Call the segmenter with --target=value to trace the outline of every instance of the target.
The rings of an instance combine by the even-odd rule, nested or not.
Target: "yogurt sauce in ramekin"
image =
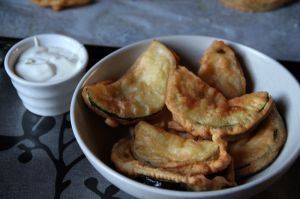
[[[37,41],[35,38],[35,45],[22,53],[19,58],[15,66],[15,71],[17,75],[26,80],[33,82],[47,82],[59,80],[67,78],[73,74],[78,70],[78,56],[70,51],[66,49],[59,47],[55,47],[39,46]]]

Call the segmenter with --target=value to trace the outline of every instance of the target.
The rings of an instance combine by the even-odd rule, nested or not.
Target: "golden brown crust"
[[[199,71],[201,78],[195,75],[184,67],[177,67],[178,58],[174,52],[155,40],[122,78],[114,82],[106,80],[83,88],[82,95],[84,102],[95,112],[105,118],[105,122],[110,126],[114,127],[120,124],[129,124],[140,121],[131,132],[132,138],[119,140],[112,148],[111,159],[117,170],[130,177],[147,176],[156,180],[179,183],[184,184],[189,190],[200,191],[214,190],[236,185],[235,180],[235,171],[239,177],[249,175],[261,170],[274,160],[282,147],[286,139],[286,133],[282,119],[275,108],[271,96],[266,92],[260,92],[245,94],[245,78],[232,50],[222,42],[216,41],[206,52],[202,60],[202,65]],[[202,78],[217,80],[218,89],[208,85]],[[150,92],[160,95],[157,97],[149,96]],[[214,74],[210,70],[219,70],[220,74]],[[220,91],[228,94],[226,99]],[[229,84],[226,79],[234,79]],[[219,50],[221,55],[213,54]],[[150,117],[154,112],[156,117]],[[233,92],[227,93],[228,88]],[[162,129],[172,128],[167,131]],[[159,67],[165,67],[162,71]],[[233,87],[236,83],[239,87]],[[211,85],[216,86],[214,81]],[[232,162],[231,153],[234,158]]]
[[[231,163],[223,172],[223,174],[216,174],[214,178],[211,180],[207,180],[209,179],[205,176],[202,177],[204,183],[202,183],[206,185],[205,186],[201,185],[186,185],[187,189],[195,191],[212,190],[216,190],[228,187],[236,186],[237,185],[236,183],[235,176],[234,165],[232,161]]]
[[[295,0],[220,0],[222,4],[223,4],[228,7],[242,11],[249,12],[258,12],[269,11],[280,7],[284,5],[293,1]]]
[[[130,151],[130,144],[131,146],[130,140],[122,139],[114,145],[112,150],[111,159],[114,164],[119,171],[127,175],[132,177],[143,176],[147,176],[153,178],[157,180],[165,181],[169,182],[182,183],[186,185],[189,188],[196,191],[215,190],[236,185],[235,181],[232,178],[232,174],[224,177],[222,176],[217,176],[212,179],[209,179],[203,175],[185,175],[164,169],[160,168],[155,168],[135,159],[132,155]],[[228,179],[225,177],[229,177]]]
[[[94,112],[100,116],[104,117],[105,119],[105,123],[110,126],[112,127],[116,127],[119,125],[117,124],[128,125],[136,122],[136,120],[127,120],[119,118],[113,118],[108,114],[100,109],[92,103],[91,104],[90,98],[90,94],[89,96],[88,90],[85,86],[82,90],[82,97],[86,105]]]
[[[151,43],[145,51],[136,61],[126,74],[118,80],[110,83],[105,81],[99,82],[93,85],[88,85],[83,88],[82,95],[85,102],[91,109],[101,116],[106,118],[109,117],[120,122],[122,124],[130,124],[142,118],[144,118],[154,114],[160,111],[164,108],[167,83],[170,72],[176,68],[177,62],[173,52],[168,49],[164,44],[154,40]]]
[[[91,0],[32,0],[32,2],[40,6],[45,7],[51,7],[53,10],[58,11],[68,7],[79,6],[85,5],[90,3],[93,1]]]
[[[205,140],[201,140],[195,141],[194,139],[184,138],[178,135],[166,131],[160,128],[151,125],[142,121],[135,126],[132,143],[132,152],[135,158],[139,160],[147,163],[154,167],[160,167],[178,173],[188,175],[205,174],[205,175],[221,171],[228,167],[231,161],[231,158],[227,152],[227,142],[218,135],[213,135],[213,141]]]
[[[232,98],[240,96],[246,93],[246,80],[239,62],[233,50],[222,41],[215,40],[211,45],[205,52],[201,60],[200,66],[198,74],[206,83],[220,91],[226,98]]]
[[[266,92],[258,92],[245,95],[227,101],[225,97],[219,92],[205,83],[205,82],[184,67],[180,67],[171,74],[168,83],[166,104],[173,116],[173,120],[177,122],[188,132],[195,136],[200,136],[204,138],[209,138],[215,133],[222,133],[226,135],[237,135],[245,132],[257,125],[260,121],[266,117],[271,109],[272,103],[272,97]]]
[[[176,130],[174,131],[184,132],[185,130],[179,123],[173,120],[169,121],[167,125],[169,129]]]
[[[284,123],[279,113],[274,105],[271,112],[267,118],[250,134],[246,137],[234,142],[229,144],[230,152],[234,160],[235,164],[235,168],[237,176],[245,176],[253,174],[261,170],[274,161],[284,144],[286,140],[287,134]]]
[[[107,117],[105,120],[105,123],[109,126],[114,127],[118,127],[119,126],[119,122],[111,118]]]

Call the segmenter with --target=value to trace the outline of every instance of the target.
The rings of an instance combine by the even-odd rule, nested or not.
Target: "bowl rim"
[[[155,39],[164,41],[169,39],[174,40],[172,39],[201,38],[211,40],[221,40],[232,45],[240,47],[255,54],[255,55],[272,62],[283,70],[297,85],[300,91],[300,85],[298,81],[284,66],[274,59],[263,53],[248,46],[222,38],[208,36],[196,35],[172,35],[168,36],[163,36],[146,39],[130,44],[119,49],[109,54],[101,59],[89,69],[79,82],[74,92],[71,103],[70,114],[71,124],[73,132],[78,143],[83,152],[94,167],[99,167],[104,171],[100,171],[96,168],[97,171],[101,173],[105,172],[117,179],[130,184],[135,187],[143,190],[147,190],[151,192],[155,192],[159,191],[159,194],[166,196],[169,196],[191,198],[199,196],[204,197],[209,197],[219,195],[219,196],[234,193],[234,192],[246,190],[250,188],[255,187],[277,176],[276,174],[279,173],[283,175],[300,155],[300,144],[287,159],[284,165],[278,169],[278,173],[271,172],[259,178],[249,182],[237,186],[219,190],[197,192],[193,191],[182,191],[167,189],[158,188],[143,184],[128,177],[110,167],[103,162],[94,155],[87,146],[84,142],[80,134],[77,129],[77,124],[75,123],[75,119],[76,99],[83,84],[94,71],[101,67],[102,63],[114,56],[123,52],[133,47],[138,45],[147,43]]]
[[[71,37],[62,34],[52,33],[46,33],[42,34],[39,34],[30,36],[19,41],[12,46],[6,54],[5,58],[4,59],[4,64],[5,70],[9,76],[12,80],[18,83],[26,86],[37,87],[41,87],[57,85],[69,81],[75,77],[79,74],[81,74],[86,67],[88,63],[89,58],[87,50],[84,45],[77,40]],[[44,37],[52,37],[52,39],[59,38],[60,38],[66,41],[70,41],[75,44],[79,46],[79,49],[82,49],[82,55],[80,55],[82,62],[77,70],[71,75],[65,78],[62,78],[54,81],[44,82],[35,82],[23,79],[23,78],[19,76],[15,73],[14,68],[16,66],[9,66],[9,61],[14,52],[21,46],[31,41],[35,38],[42,38]]]

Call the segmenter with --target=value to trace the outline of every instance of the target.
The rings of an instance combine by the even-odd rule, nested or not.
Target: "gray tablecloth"
[[[86,6],[68,9],[58,12],[32,4],[30,0],[0,0],[0,36],[8,36],[21,38],[41,33],[50,32],[62,33],[73,37],[86,44],[92,44],[114,46],[123,46],[140,40],[159,36],[185,34],[213,36],[239,42],[254,48],[276,59],[300,61],[300,3],[295,3],[288,6],[271,12],[257,13],[245,13],[233,10],[225,7],[216,0],[190,0],[186,1],[174,0],[145,0],[141,1],[135,0],[94,0],[94,3]]]

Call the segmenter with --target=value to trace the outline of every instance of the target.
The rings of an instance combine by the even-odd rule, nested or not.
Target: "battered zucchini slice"
[[[152,166],[170,170],[187,175],[205,174],[205,175],[221,171],[228,167],[231,161],[231,158],[226,150],[227,142],[220,137],[214,135],[212,140],[196,140],[189,138],[185,138],[173,133],[170,133],[158,127],[156,127],[141,120],[135,127],[133,137],[131,149],[135,158]]]
[[[109,118],[117,121],[123,124],[128,124],[140,119],[156,113],[162,110],[165,104],[166,88],[170,72],[174,70],[177,66],[176,55],[163,44],[158,41],[154,40],[145,51],[140,56],[129,70],[118,80],[114,82],[103,81],[92,85],[85,86],[82,91],[82,95],[85,102],[88,106],[98,114],[106,118]]]
[[[250,134],[243,138],[233,142],[229,146],[229,150],[234,160],[236,172],[237,176],[247,176],[255,173],[261,170],[267,166],[272,163],[279,153],[285,142],[287,136],[287,132],[282,118],[274,105],[271,112],[267,118]]]
[[[117,170],[128,176],[133,177],[147,176],[156,180],[167,182],[171,182],[178,183],[190,190],[199,191],[217,190],[223,188],[229,187],[236,186],[232,164],[230,164],[223,174],[216,174],[213,176],[206,176],[202,174],[196,175],[189,175],[166,169],[157,167],[154,167],[147,164],[134,158],[130,149],[131,147],[131,140],[127,139],[122,139],[113,145],[111,156],[111,159],[115,166]]]
[[[200,66],[198,74],[206,83],[220,91],[225,97],[229,99],[240,96],[246,93],[246,80],[239,62],[236,56],[234,51],[227,45],[222,41],[214,41],[211,45],[205,52],[201,60]]]
[[[188,132],[195,136],[199,136],[205,138],[210,138],[213,133],[222,133],[229,136],[237,135],[245,132],[253,128],[263,119],[269,114],[272,104],[272,97],[266,92],[259,92],[248,94],[228,100],[218,91],[204,82],[203,80],[189,71],[184,67],[180,67],[175,70],[169,78],[166,101],[166,105],[173,115],[173,119],[177,122]]]

